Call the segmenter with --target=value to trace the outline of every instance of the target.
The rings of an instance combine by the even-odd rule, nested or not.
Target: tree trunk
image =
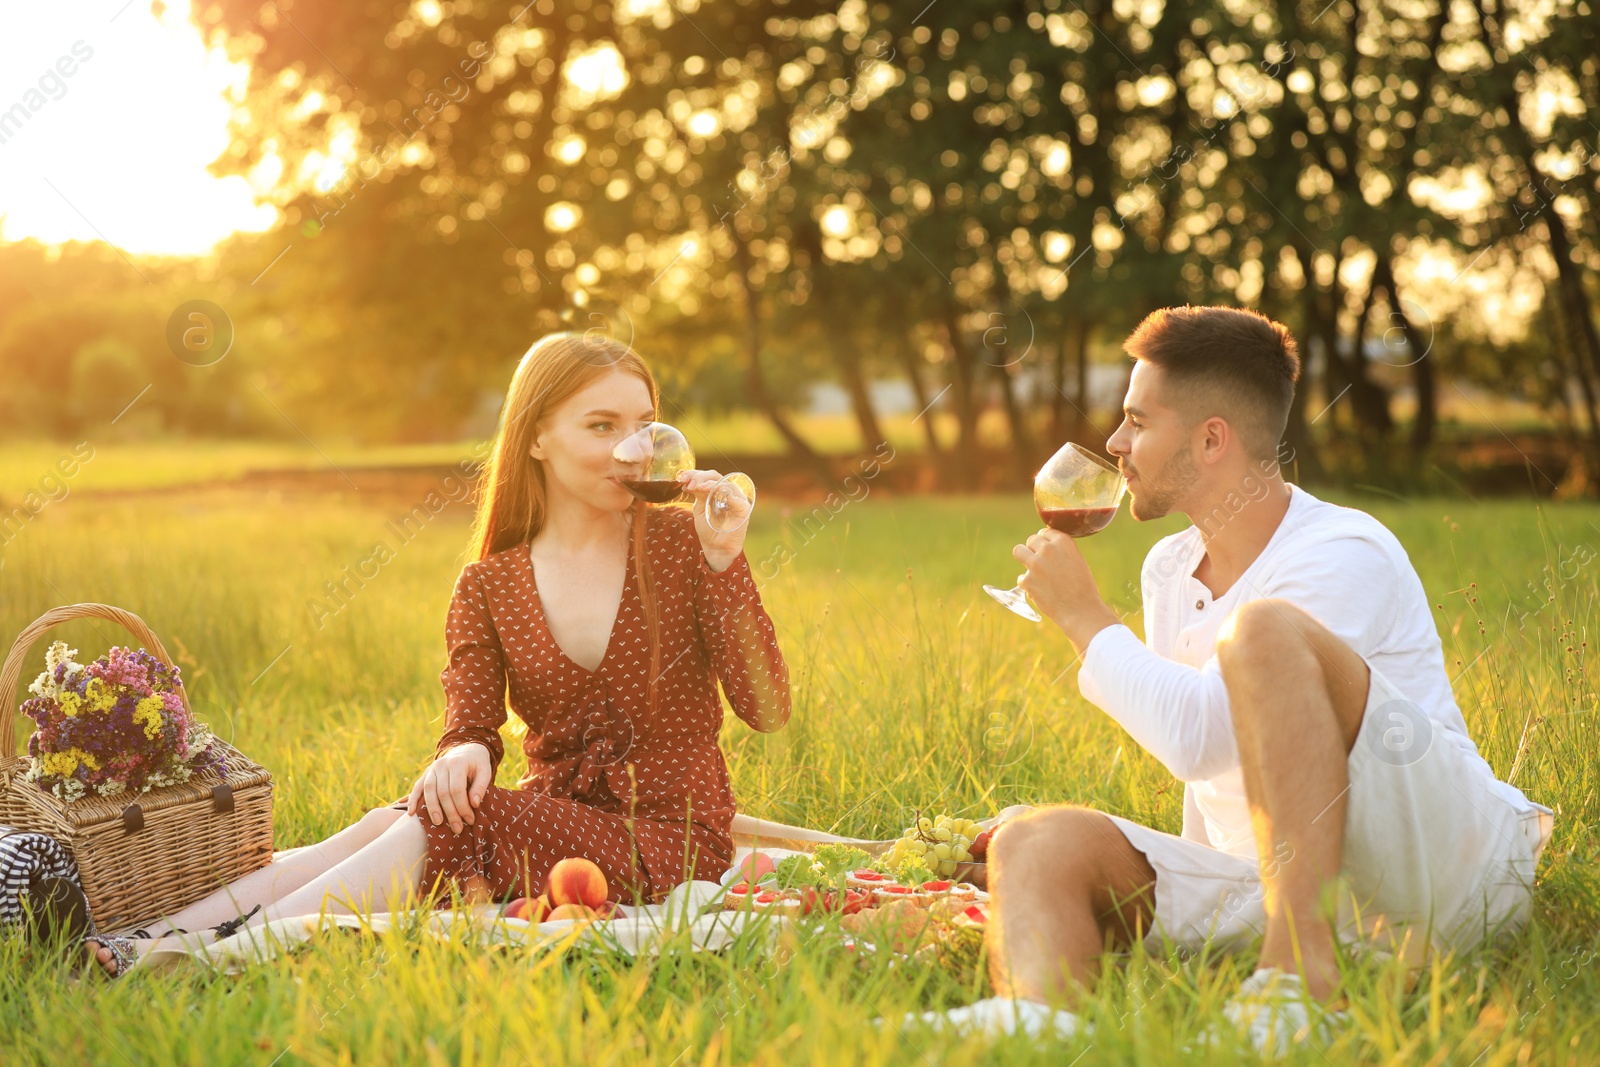
[[[864,453],[872,453],[885,439],[870,394],[869,386],[862,368],[859,350],[854,347],[850,334],[843,330],[832,330],[830,334],[834,358],[849,397],[862,440]]]
[[[1303,362],[1301,374],[1297,380],[1286,422],[1284,438],[1280,444],[1278,458],[1283,468],[1282,474],[1286,480],[1299,482],[1302,478],[1314,482],[1322,479],[1323,471],[1318,452],[1305,415],[1305,400],[1309,380],[1305,375]],[[1259,300],[1259,310],[1269,317],[1280,321],[1284,316],[1276,306],[1278,302],[1278,288],[1273,284],[1276,270],[1274,266],[1267,270]],[[1302,342],[1299,346],[1302,362],[1310,356]]]
[[[1381,439],[1387,437],[1394,427],[1389,407],[1388,391],[1369,377],[1365,343],[1367,329],[1376,300],[1378,286],[1375,277],[1370,282],[1354,331],[1351,356],[1348,365],[1351,370],[1352,396],[1358,410],[1363,411],[1362,423]],[[1337,309],[1342,300],[1335,291],[1332,321],[1337,331]]]
[[[1076,437],[1086,437],[1094,428],[1089,413],[1090,405],[1088,375],[1089,371],[1088,341],[1093,325],[1087,316],[1080,315],[1077,320],[1074,342],[1074,354],[1076,378],[1074,394],[1074,405],[1076,409]]]
[[[990,364],[999,383],[1002,401],[1012,438],[1011,453],[1019,473],[1027,485],[1031,483],[1037,467],[1033,462],[1034,450],[1031,434],[1026,424],[1026,413],[1022,408],[1016,396],[1014,378],[1009,367]]]
[[[1591,434],[1587,467],[1591,474],[1589,493],[1600,491],[1600,480],[1592,476],[1600,470],[1600,426],[1593,421],[1595,411],[1594,378],[1600,375],[1600,338],[1587,298],[1580,269],[1572,258],[1572,244],[1565,221],[1555,207],[1555,196],[1543,196],[1539,190],[1541,174],[1535,162],[1535,147],[1522,121],[1520,111],[1521,99],[1513,81],[1503,78],[1500,83],[1500,107],[1506,114],[1512,152],[1524,168],[1529,186],[1538,205],[1537,215],[1545,222],[1551,254],[1558,270],[1557,294],[1574,362],[1587,369],[1579,377],[1591,419]],[[1475,0],[1474,5],[1482,36],[1491,57],[1503,50],[1503,32],[1498,15],[1490,18],[1481,0]]]
[[[1336,258],[1330,290],[1323,292],[1315,284],[1314,254],[1310,248],[1296,243],[1295,250],[1306,279],[1306,311],[1309,331],[1320,338],[1325,357],[1324,381],[1327,392],[1325,404],[1332,407],[1341,396],[1347,396],[1357,430],[1367,446],[1371,446],[1370,435],[1382,439],[1392,428],[1387,393],[1366,375],[1366,365],[1359,332],[1356,337],[1352,357],[1347,361],[1338,350],[1338,315],[1342,302],[1342,288],[1338,278],[1340,263]]]
[[[1563,371],[1560,389],[1563,404],[1571,410],[1567,396],[1569,379],[1575,377],[1579,383],[1580,393],[1584,400],[1584,409],[1587,421],[1587,432],[1590,440],[1600,433],[1600,420],[1597,416],[1596,398],[1594,384],[1584,360],[1572,350],[1576,346],[1569,342],[1566,346],[1556,345],[1556,351]],[[1578,421],[1574,412],[1569,417],[1574,433],[1573,444],[1581,450],[1588,450],[1588,441],[1579,438]]]
[[[1391,259],[1386,255],[1380,255],[1374,267],[1373,282],[1374,290],[1381,286],[1386,294],[1393,318],[1402,332],[1408,351],[1416,400],[1416,412],[1410,434],[1410,445],[1414,455],[1424,454],[1432,443],[1437,423],[1437,382],[1430,344],[1425,344],[1403,308],[1393,275]]]
[[[980,407],[975,378],[976,357],[962,335],[955,306],[948,300],[942,302],[941,311],[951,357],[951,384],[957,418],[958,436],[956,450],[958,483],[961,488],[969,491],[975,488],[978,460],[977,426]]]
[[[1591,430],[1589,471],[1600,472],[1600,427],[1595,423],[1596,404],[1594,378],[1600,371],[1600,341],[1587,299],[1579,267],[1572,261],[1571,246],[1565,221],[1554,208],[1552,200],[1546,200],[1543,214],[1548,232],[1552,255],[1556,261],[1558,272],[1558,292],[1574,360],[1584,368],[1579,378],[1590,420]],[[1600,479],[1595,479],[1590,486],[1600,487]],[[1527,161],[1531,174],[1532,160]]]
[[[930,457],[937,459],[942,453],[935,425],[935,413],[930,409],[936,398],[928,396],[928,388],[922,374],[921,360],[909,337],[902,331],[897,331],[895,346],[910,384],[920,415],[915,419],[922,424],[924,437]]]
[[[771,396],[761,362],[761,352],[763,344],[759,296],[751,282],[751,258],[746,241],[730,227],[729,231],[735,247],[737,271],[745,294],[747,383],[751,400],[779,432],[793,457],[809,466],[820,475],[825,486],[832,487],[833,471],[826,459],[815,451],[793,426]]]
[[[1068,353],[1065,336],[1057,332],[1051,370],[1052,392],[1049,408],[1048,438],[1058,445],[1066,440],[1067,430],[1066,425]]]

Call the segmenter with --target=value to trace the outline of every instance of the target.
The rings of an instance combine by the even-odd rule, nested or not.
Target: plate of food
[[[1031,809],[1020,805],[980,821],[949,815],[920,815],[893,840],[850,839],[828,832],[739,815],[734,817],[733,834],[741,859],[757,851],[773,856],[798,853],[815,854],[820,848],[831,845],[848,846],[866,854],[865,861],[852,865],[851,872],[858,868],[870,869],[903,885],[917,885],[929,881],[948,881],[987,890],[987,847],[993,832],[1004,819]],[[851,888],[872,889],[858,878]],[[754,880],[758,880],[768,872],[763,869]]]

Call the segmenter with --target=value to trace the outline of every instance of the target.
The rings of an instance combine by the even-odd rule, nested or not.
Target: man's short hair
[[[1160,366],[1176,406],[1198,419],[1219,415],[1230,423],[1248,454],[1260,459],[1275,458],[1283,435],[1300,370],[1298,347],[1287,327],[1251,309],[1183,306],[1160,309],[1148,315],[1125,341],[1124,348],[1132,358]]]

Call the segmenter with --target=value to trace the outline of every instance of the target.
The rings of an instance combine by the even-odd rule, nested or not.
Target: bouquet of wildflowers
[[[38,725],[27,746],[31,764],[24,778],[65,801],[76,800],[92,792],[99,795],[141,794],[152,788],[180,783],[206,768],[223,771],[224,751],[208,726],[193,717],[182,701],[179,668],[163,663],[143,649],[111,648],[107,655],[85,666],[74,661],[77,650],[58,640],[46,652],[46,668],[28,689],[35,696],[20,707]]]

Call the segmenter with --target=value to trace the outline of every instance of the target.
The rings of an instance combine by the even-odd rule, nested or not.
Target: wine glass
[[[613,458],[627,470],[618,480],[636,498],[658,504],[684,499],[687,495],[678,477],[682,472],[694,469],[695,461],[693,450],[682,433],[667,423],[650,422],[626,437],[613,448]],[[754,507],[756,492],[753,480],[741,472],[734,472],[724,476],[716,483],[706,501],[706,521],[718,532],[730,532],[745,524]]]
[[[1034,484],[1034,501],[1041,519],[1050,527],[1073,537],[1085,537],[1103,530],[1111,521],[1126,490],[1126,480],[1117,468],[1105,459],[1074,443],[1068,441],[1038,471]],[[1042,618],[1028,601],[1020,586],[1005,590],[985,584],[984,590],[1016,614],[1036,622]]]

